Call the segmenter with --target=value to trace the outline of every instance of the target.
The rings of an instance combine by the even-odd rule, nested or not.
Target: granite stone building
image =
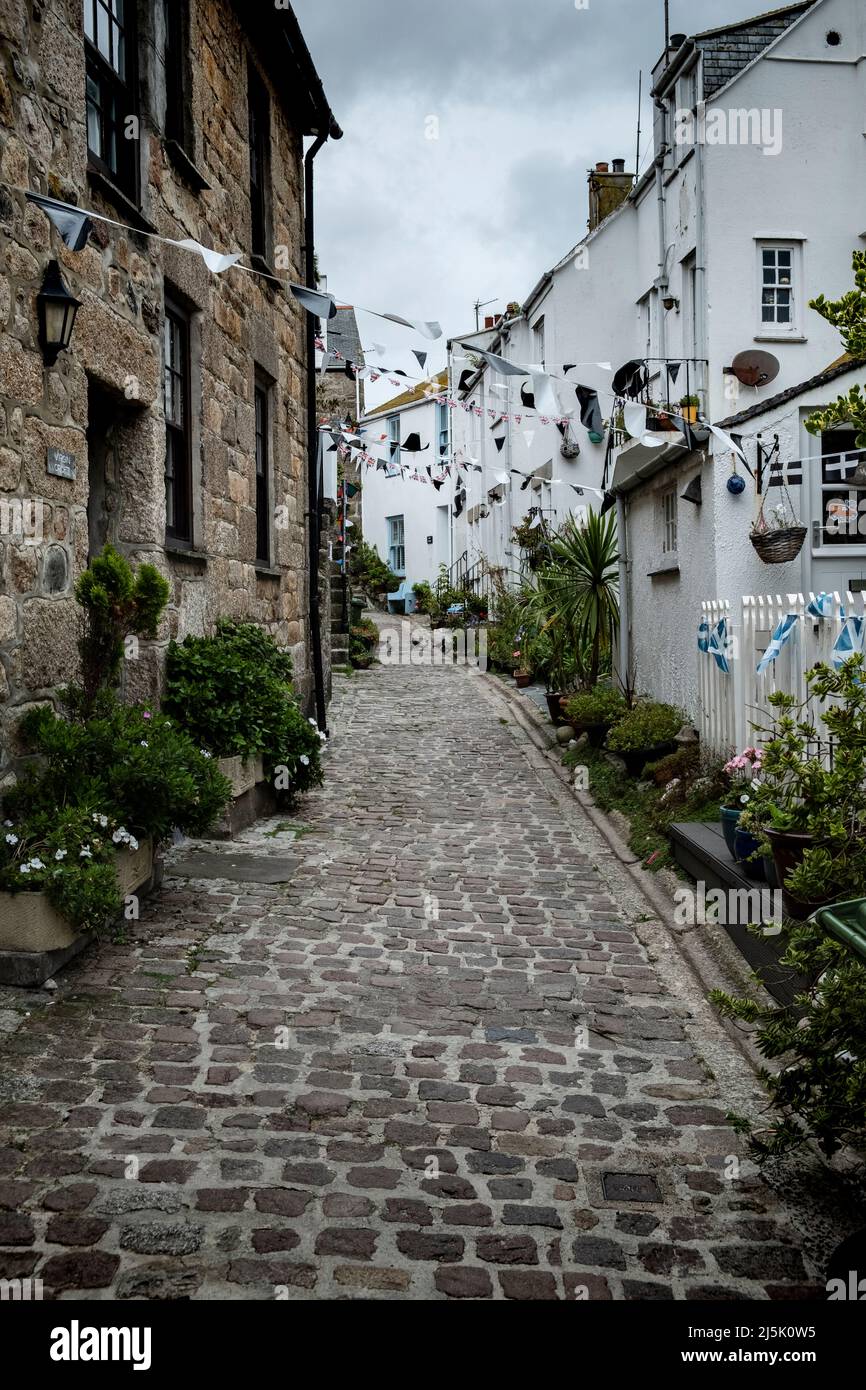
[[[326,614],[316,610],[329,585],[315,582],[327,544],[320,525],[321,493],[310,435],[315,416],[314,325],[280,280],[312,284],[312,159],[325,138],[341,136],[291,7],[210,0],[0,0],[0,782],[15,758],[17,719],[75,673],[77,618],[72,586],[90,558],[109,540],[134,562],[153,561],[170,581],[171,599],[159,638],[124,665],[127,698],[158,697],[164,653],[170,638],[210,632],[222,614],[259,622],[292,651],[298,685],[310,707],[322,709],[329,682]],[[38,298],[52,260],[80,305],[69,347],[52,364],[40,341]],[[25,199],[28,189],[92,210],[123,226],[95,220],[83,250],[68,250],[42,210]],[[243,266],[213,274],[200,254],[157,239],[193,239],[220,252],[241,252]],[[315,137],[305,158],[304,136]]]

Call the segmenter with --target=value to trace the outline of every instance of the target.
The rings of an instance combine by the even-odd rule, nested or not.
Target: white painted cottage
[[[846,441],[813,439],[802,427],[809,410],[846,390],[838,333],[807,306],[814,295],[837,298],[851,287],[851,255],[866,239],[866,10],[862,0],[812,0],[692,36],[676,35],[652,74],[656,121],[654,163],[629,191],[622,190],[623,163],[593,171],[590,190],[602,188],[601,215],[622,189],[620,204],[538,282],[519,313],[500,325],[490,350],[513,362],[540,364],[563,381],[553,383],[560,408],[573,407],[575,382],[596,388],[603,417],[617,425],[612,375],[629,360],[647,365],[643,398],[689,415],[682,398],[696,395],[701,417],[743,437],[742,454],[755,472],[758,425],[772,437],[778,426],[781,462],[809,458],[790,495],[810,532],[795,565],[765,567],[747,538],[758,503],[755,484],[742,462],[737,465],[748,486],[739,497],[727,489],[734,455],[715,437],[690,446],[681,431],[594,444],[579,422],[571,430],[580,457],[564,457],[559,429],[527,414],[510,423],[500,451],[493,409],[519,414],[527,383],[483,369],[468,375],[464,343],[451,344],[450,382],[463,407],[452,411],[455,456],[479,459],[483,469],[455,526],[455,547],[514,570],[515,556],[509,537],[531,499],[555,522],[584,502],[572,489],[582,483],[604,488],[616,499],[623,556],[620,669],[635,668],[641,687],[698,715],[697,629],[704,597],[731,599],[764,590],[832,589],[866,574],[866,546],[826,544],[822,508],[833,479],[822,481],[821,455],[849,446]],[[759,352],[775,357],[779,372],[755,387],[741,385],[728,370],[740,354]],[[471,520],[473,502],[489,501],[505,471],[510,477],[502,504]],[[535,476],[526,486],[510,469]]]
[[[365,414],[362,424],[373,462],[361,461],[357,480],[362,484],[361,505],[363,537],[408,585],[424,581],[435,584],[441,566],[451,567],[451,478],[442,481],[449,452],[449,410],[435,400],[433,392],[445,390],[448,376],[442,372],[430,382],[417,385]]]

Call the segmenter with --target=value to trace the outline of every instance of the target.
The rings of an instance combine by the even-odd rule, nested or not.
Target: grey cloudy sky
[[[649,71],[663,50],[664,0],[589,0],[584,9],[571,0],[294,0],[294,7],[345,138],[326,147],[316,160],[319,265],[340,297],[414,318],[439,319],[447,335],[474,327],[473,301],[498,299],[488,313],[525,298],[539,276],[584,235],[587,216],[586,172],[596,161],[624,157],[630,171],[635,159],[638,73],[644,68],[643,165],[650,152],[652,113],[647,94]],[[671,31],[693,33],[774,8],[757,0],[671,0]],[[396,345],[406,331],[362,320],[362,338]],[[439,139],[426,139],[430,116],[439,118]]]

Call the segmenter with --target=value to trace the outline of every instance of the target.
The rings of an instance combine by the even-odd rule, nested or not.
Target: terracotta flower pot
[[[529,672],[516,671],[514,674],[515,681],[518,688],[527,688],[531,683],[532,678]]]

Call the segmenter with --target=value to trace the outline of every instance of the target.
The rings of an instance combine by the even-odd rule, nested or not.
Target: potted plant
[[[795,696],[777,691],[768,698],[774,713],[772,724],[762,732],[764,750],[761,783],[755,795],[762,822],[762,849],[771,852],[782,889],[785,912],[800,921],[825,904],[866,894],[866,689],[864,656],[856,655],[843,663],[838,670],[820,664],[807,674],[808,699],[801,704]],[[831,742],[824,738],[810,711],[818,704]]]
[[[783,564],[794,560],[801,550],[808,530],[800,521],[787,492],[787,487],[782,485],[788,503],[781,502],[771,509],[769,516],[765,512],[766,492],[762,499],[759,513],[750,533],[750,540],[760,559],[766,564]]]
[[[680,413],[685,421],[693,424],[697,422],[700,401],[698,396],[693,394],[687,394],[679,400]]]
[[[639,777],[648,762],[657,760],[666,754],[677,750],[676,736],[685,721],[684,714],[670,705],[648,701],[640,703],[627,713],[611,730],[607,737],[606,747],[622,757],[629,775]]]
[[[598,685],[593,690],[581,692],[563,699],[562,706],[566,718],[578,736],[585,734],[592,747],[602,747],[609,731],[626,715],[628,708],[624,694],[608,685]]]
[[[724,839],[733,860],[743,866],[749,876],[760,878],[764,877],[761,861],[751,858],[758,850],[759,840],[742,822],[742,816],[751,803],[762,767],[763,751],[755,747],[748,747],[724,764],[723,772],[729,780],[729,788],[720,808],[720,813]]]

